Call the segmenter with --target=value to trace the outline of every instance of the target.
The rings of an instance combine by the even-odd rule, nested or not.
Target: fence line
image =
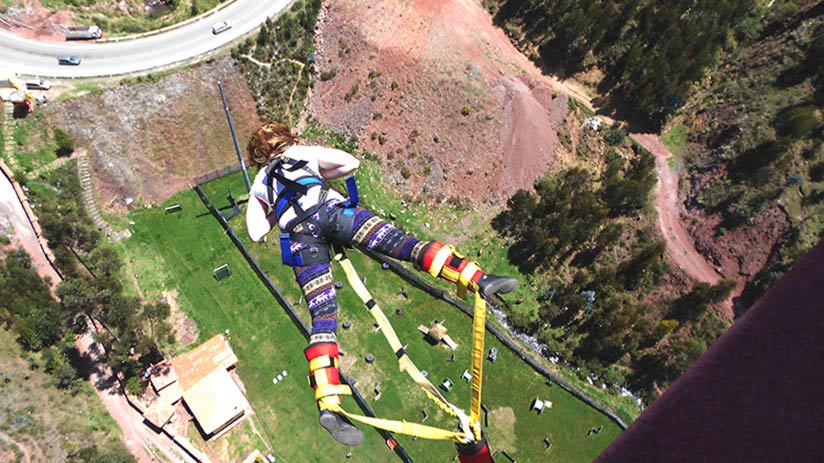
[[[238,164],[232,164],[224,167],[193,178],[192,183],[197,186],[229,175],[237,172],[241,170],[241,166]]]
[[[281,305],[307,340],[309,339],[310,329],[300,318],[295,310],[251,255],[245,246],[235,233],[231,226],[197,183],[194,188],[201,200],[220,224],[226,234],[235,245],[252,268],[255,273],[267,289]],[[414,462],[402,446],[394,438],[390,432],[375,428],[387,444],[398,456],[403,461],[409,463]],[[354,381],[341,371],[341,377],[351,388],[353,398],[366,416],[375,417],[374,412],[355,386]],[[235,171],[239,170],[239,166]]]
[[[487,320],[486,329],[536,371],[547,379],[554,382],[575,396],[611,419],[623,429],[627,429],[627,424],[613,412],[578,389],[573,385],[547,369],[530,356],[526,350],[519,347],[504,333]],[[397,274],[410,283],[434,297],[441,299],[457,308],[469,316],[473,317],[473,310],[462,302],[454,298],[442,290],[430,285],[397,262],[367,249],[358,248],[373,259],[387,265]],[[498,309],[492,303],[487,302],[489,306]]]

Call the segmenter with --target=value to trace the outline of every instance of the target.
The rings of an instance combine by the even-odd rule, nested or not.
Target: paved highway
[[[17,36],[4,29],[0,29],[0,68],[12,70],[19,75],[25,75],[64,78],[93,77],[124,74],[161,68],[198,58],[254,30],[262,24],[267,17],[272,17],[291,4],[291,0],[236,0],[223,8],[203,16],[187,24],[156,34],[128,40],[105,42],[41,42]],[[58,64],[57,59],[61,55],[72,55],[81,58],[81,65],[75,66]],[[224,20],[229,22],[231,29],[216,35],[212,34],[212,25]]]

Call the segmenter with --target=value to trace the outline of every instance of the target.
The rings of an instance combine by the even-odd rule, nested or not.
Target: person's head
[[[259,166],[264,166],[277,157],[281,156],[289,147],[298,143],[298,139],[286,125],[275,123],[267,123],[255,131],[252,135],[247,146],[247,151],[250,163],[253,163]]]

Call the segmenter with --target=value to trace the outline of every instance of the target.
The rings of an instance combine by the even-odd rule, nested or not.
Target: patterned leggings
[[[421,242],[363,208],[357,206],[354,219],[352,244],[374,251],[393,258],[409,262],[417,262],[419,254],[430,242]],[[312,321],[312,334],[323,332],[336,332],[338,307],[330,263],[325,263],[294,268],[295,278],[303,293],[309,309]],[[320,232],[313,226],[308,226],[308,232],[317,237]],[[332,211],[338,201],[328,201],[327,210]],[[301,243],[293,243],[293,251],[297,251]]]

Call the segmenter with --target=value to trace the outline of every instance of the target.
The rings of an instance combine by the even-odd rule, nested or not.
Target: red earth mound
[[[489,14],[474,0],[445,1],[435,0],[357,2],[352,0],[326,1],[320,16],[316,44],[316,66],[328,78],[317,82],[308,106],[313,118],[347,134],[357,136],[365,147],[390,166],[390,178],[403,193],[421,193],[434,198],[457,195],[500,202],[520,188],[528,188],[553,165],[559,144],[556,129],[568,109],[558,103],[548,79],[515,49],[503,32],[493,25]]]

